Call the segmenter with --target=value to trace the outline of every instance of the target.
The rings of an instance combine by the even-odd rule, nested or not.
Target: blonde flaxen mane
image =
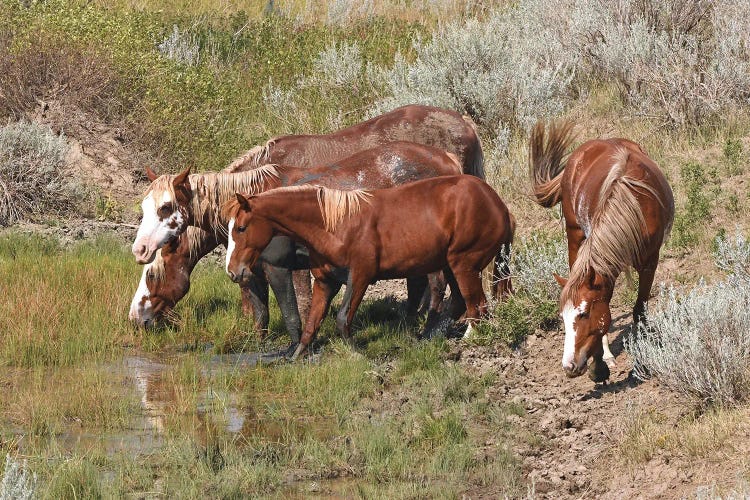
[[[221,217],[221,206],[234,197],[236,192],[251,193],[259,193],[264,187],[266,182],[278,179],[279,175],[276,165],[271,164],[255,169],[236,173],[216,172],[189,175],[189,181],[192,192],[191,209],[195,220],[202,220],[207,214],[211,228],[216,234],[225,232],[226,221]],[[175,200],[175,195],[173,182],[175,175],[162,175],[153,182],[147,191],[153,193],[157,209],[162,193],[167,192]]]
[[[644,235],[646,224],[636,192],[647,192],[661,203],[659,195],[653,188],[642,181],[626,175],[625,168],[630,152],[624,148],[618,148],[612,159],[614,163],[600,189],[599,199],[591,225],[590,235],[580,246],[576,260],[571,268],[569,280],[562,292],[560,300],[563,305],[569,300],[577,303],[577,291],[592,271],[612,284],[620,273],[642,262],[645,246]]]
[[[344,219],[360,213],[363,203],[370,203],[369,199],[372,195],[369,191],[361,189],[348,191],[328,188],[316,185],[302,185],[277,188],[261,194],[257,198],[262,198],[270,196],[306,192],[315,192],[326,232],[333,232]],[[230,199],[223,207],[222,212],[227,219],[236,217],[241,205],[236,199]]]
[[[275,139],[271,139],[262,146],[256,146],[247,151],[231,163],[224,171],[235,172],[242,169],[254,168],[262,166],[268,163],[270,156],[270,148],[275,144]]]

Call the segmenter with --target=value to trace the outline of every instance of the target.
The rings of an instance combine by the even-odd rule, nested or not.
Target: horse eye
[[[242,233],[247,229],[247,226],[238,226],[237,228],[237,232]]]
[[[585,319],[589,317],[589,312],[582,312],[578,314],[578,319]]]
[[[158,215],[162,218],[167,218],[174,211],[172,205],[170,204],[163,204],[158,210]]]

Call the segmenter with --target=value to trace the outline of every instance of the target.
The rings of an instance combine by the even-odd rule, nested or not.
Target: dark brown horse
[[[264,145],[252,148],[232,163],[229,167],[238,171],[256,168],[270,163],[310,167],[335,162],[359,152],[395,141],[406,141],[436,147],[457,156],[463,173],[484,179],[483,154],[481,144],[471,119],[449,110],[423,105],[407,105],[353,126],[326,135],[286,135],[273,138]]]
[[[588,359],[594,357],[588,375],[596,382],[607,380],[614,358],[609,350],[607,336],[611,318],[609,305],[617,277],[632,266],[639,273],[639,290],[633,313],[634,325],[643,318],[658,262],[660,249],[671,228],[674,214],[674,203],[671,188],[660,170],[637,143],[624,139],[591,140],[578,147],[563,164],[562,159],[573,139],[571,123],[557,124],[546,131],[544,124],[540,123],[533,129],[530,140],[530,165],[536,199],[540,205],[549,208],[561,202],[568,242],[570,273],[568,280],[555,276],[563,288],[560,300],[561,314],[565,327],[565,339],[562,366],[569,377],[579,376],[586,370]]]
[[[163,176],[156,180],[149,195],[161,199],[165,193],[178,201],[174,210],[191,223],[195,221],[209,231],[175,232],[180,236],[161,248],[161,256],[157,262],[158,273],[145,268],[139,287],[131,304],[130,318],[138,324],[147,325],[154,321],[160,314],[170,310],[189,290],[189,275],[196,262],[219,244],[226,244],[226,221],[222,220],[214,207],[233,193],[240,186],[260,192],[277,187],[312,182],[334,188],[384,188],[415,180],[442,175],[454,175],[460,173],[460,168],[454,156],[435,148],[404,142],[396,142],[362,152],[337,163],[309,168],[269,165],[249,172],[196,175],[184,177],[179,185],[173,183],[180,176]],[[295,247],[287,237],[276,238],[260,260],[259,267],[243,288],[243,308],[252,307],[257,330],[261,333],[268,325],[268,291],[257,278],[264,275],[272,286],[290,334],[295,339],[295,332],[301,329],[296,302],[289,292],[290,269],[300,266]],[[418,281],[410,280],[409,312],[413,313],[418,303],[420,288]]]
[[[498,292],[504,296],[510,289],[510,279],[507,270],[507,250],[513,239],[513,221],[505,205],[492,188],[479,179],[469,176],[451,176],[423,180],[388,189],[369,191],[340,191],[317,186],[304,186],[276,189],[257,196],[237,195],[237,200],[226,207],[226,217],[231,217],[227,270],[233,280],[240,280],[252,267],[267,244],[278,234],[287,235],[309,248],[311,268],[315,278],[312,307],[295,357],[305,350],[315,336],[332,300],[343,282],[347,284],[346,291],[337,319],[337,326],[344,338],[349,339],[352,320],[369,284],[378,280],[418,276],[443,270],[454,294],[459,291],[463,301],[461,318],[468,323],[467,334],[471,331],[472,324],[486,313],[486,300],[480,276],[483,269],[495,258],[495,279],[499,284]]]

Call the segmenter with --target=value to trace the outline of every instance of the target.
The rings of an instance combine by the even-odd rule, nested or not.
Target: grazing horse
[[[257,168],[266,164],[289,164],[301,167],[309,167],[337,162],[361,151],[394,141],[408,141],[435,147],[456,155],[464,173],[484,178],[483,155],[481,144],[474,125],[471,119],[449,110],[429,106],[408,105],[350,127],[325,135],[290,135],[273,138],[264,145],[252,148],[231,164],[225,171],[238,172]],[[252,308],[256,326],[259,331],[267,328],[268,309],[267,304],[268,290],[267,277],[260,273],[252,279],[255,285],[251,288],[241,285],[244,310]],[[301,311],[309,300],[309,275],[303,279],[295,272],[295,285]],[[191,249],[181,247],[191,241],[180,238],[180,245],[173,252],[184,256],[183,261],[188,262]],[[153,322],[140,321],[137,314],[138,308],[131,307],[131,316],[137,324],[146,325]],[[168,282],[171,278],[170,265],[165,268],[164,278]],[[150,280],[144,272],[146,286],[150,288]],[[183,295],[174,297],[175,304]],[[273,270],[273,266],[265,265],[266,269]],[[306,287],[307,295],[300,289]]]
[[[609,364],[613,364],[614,358],[609,350],[607,335],[611,320],[610,302],[618,275],[632,267],[639,273],[638,295],[633,312],[634,325],[643,319],[659,258],[660,249],[671,228],[674,215],[674,204],[672,191],[662,172],[637,143],[624,139],[590,140],[574,150],[565,164],[562,160],[573,139],[571,122],[551,126],[547,132],[543,123],[538,123],[532,132],[530,140],[530,167],[536,201],[545,208],[561,203],[567,232],[570,273],[568,280],[555,275],[562,288],[560,300],[561,314],[565,328],[564,351],[562,361],[564,371],[570,377],[579,376],[586,370],[588,359],[594,357],[588,375],[597,383],[609,377]]]
[[[335,164],[309,168],[269,165],[251,171],[184,176],[162,176],[154,180],[146,198],[162,199],[166,196],[177,201],[157,208],[164,216],[161,225],[142,234],[157,234],[156,247],[161,247],[161,272],[157,273],[145,268],[137,293],[131,304],[130,318],[140,324],[150,324],[158,315],[173,307],[189,290],[189,273],[200,258],[221,243],[226,244],[226,221],[219,216],[218,205],[233,195],[239,185],[246,191],[260,192],[276,187],[313,182],[333,188],[382,188],[429,177],[460,174],[460,167],[455,156],[436,148],[400,141],[364,151]],[[306,265],[296,258],[296,248],[287,237],[278,237],[264,253],[258,264],[264,268],[251,274],[249,286],[243,287],[244,304],[249,303],[253,310],[256,328],[260,331],[266,328],[268,319],[268,294],[256,278],[264,272],[271,283],[290,335],[296,342],[300,323],[296,302],[291,294],[289,270]],[[420,289],[418,279],[408,282],[410,289],[409,312],[417,308]],[[182,233],[185,221],[208,230]],[[174,225],[169,221],[179,214],[183,223]],[[440,289],[432,279],[433,293],[439,293]],[[144,212],[154,205],[144,202]],[[169,243],[158,245],[162,240]]]
[[[378,280],[418,276],[443,271],[454,294],[460,293],[463,304],[457,313],[467,324],[467,336],[475,321],[486,313],[486,300],[480,276],[483,269],[495,258],[494,277],[499,284],[498,292],[503,296],[510,291],[510,279],[507,267],[507,251],[512,242],[514,225],[508,209],[492,188],[479,179],[469,176],[451,176],[422,180],[389,189],[342,191],[316,186],[297,186],[272,190],[260,195],[248,197],[238,193],[235,201],[225,207],[225,217],[230,218],[229,249],[227,255],[227,273],[237,282],[250,270],[267,244],[278,234],[288,235],[308,248],[312,273],[315,277],[312,305],[300,344],[295,351],[294,358],[305,351],[317,332],[333,298],[342,284],[346,282],[346,291],[337,319],[337,327],[344,338],[349,340],[352,320],[369,284]]]

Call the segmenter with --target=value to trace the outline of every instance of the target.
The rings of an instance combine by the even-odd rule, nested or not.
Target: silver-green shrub
[[[64,174],[62,170],[69,147],[63,134],[55,135],[50,128],[30,122],[20,121],[0,127],[0,225],[9,225],[30,216],[49,212],[60,213],[74,207],[82,195],[81,187]]]
[[[561,289],[552,274],[567,276],[568,272],[567,251],[567,245],[564,238],[554,238],[538,233],[533,233],[528,237],[520,238],[513,246],[511,254],[511,273],[514,289],[531,297],[537,301],[557,301]]]
[[[642,379],[653,377],[674,390],[702,404],[730,405],[746,400],[750,392],[750,293],[750,282],[733,276],[725,281],[712,285],[702,283],[688,293],[679,293],[673,288],[663,290],[648,312],[648,327],[641,326],[636,334],[625,340],[625,346],[634,362],[633,374]]]
[[[37,480],[36,475],[29,472],[26,462],[19,462],[9,455],[6,455],[5,467],[2,479],[0,483],[0,500],[31,500],[34,496]]]

